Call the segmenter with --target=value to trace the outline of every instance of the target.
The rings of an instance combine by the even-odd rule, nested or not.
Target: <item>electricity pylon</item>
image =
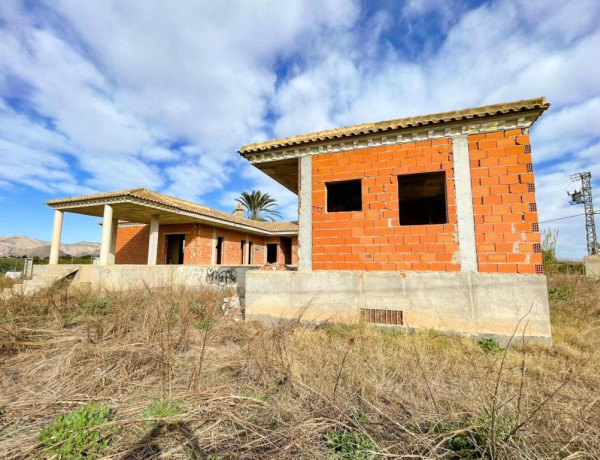
[[[569,194],[571,198],[571,204],[584,204],[586,224],[587,250],[589,255],[594,255],[598,253],[598,249],[593,204],[592,198],[591,175],[590,171],[571,175],[572,181],[581,180],[581,190]]]

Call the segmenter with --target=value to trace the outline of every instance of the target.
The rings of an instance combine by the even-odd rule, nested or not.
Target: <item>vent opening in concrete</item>
[[[277,261],[277,246],[279,246],[275,243],[272,244],[270,243],[266,245],[267,249],[267,263],[276,263]]]
[[[326,185],[327,197],[327,212],[337,212],[362,211],[362,194],[361,179],[348,181],[327,183]]]
[[[374,309],[360,309],[361,319],[366,322],[375,324],[392,325],[404,325],[403,311],[396,310]]]
[[[400,225],[417,225],[440,224],[447,223],[446,176],[445,172],[439,172],[423,173],[398,176],[399,213]]]

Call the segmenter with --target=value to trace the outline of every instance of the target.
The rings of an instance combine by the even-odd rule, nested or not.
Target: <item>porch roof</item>
[[[144,223],[150,223],[151,215],[159,215],[161,224],[199,223],[268,235],[298,234],[298,222],[278,222],[256,221],[217,210],[195,203],[141,188],[127,190],[50,200],[46,202],[52,209],[93,216],[102,217],[105,203],[113,207],[113,217],[121,221]]]

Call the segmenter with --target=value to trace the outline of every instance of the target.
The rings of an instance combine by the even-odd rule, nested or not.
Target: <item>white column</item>
[[[457,225],[459,244],[459,253],[461,272],[475,272],[478,270],[473,205],[471,177],[468,144],[468,138],[465,134],[453,138],[454,176],[456,201]]]
[[[109,257],[111,246],[111,241],[113,221],[113,208],[109,205],[105,205],[104,208],[101,245],[99,265],[108,265],[109,261]]]
[[[49,260],[49,265],[57,265],[58,263],[60,248],[61,237],[64,211],[55,210],[54,217],[53,229],[51,245]]]
[[[312,271],[312,176],[312,156],[304,156],[299,159],[300,176],[299,193],[299,232],[298,236],[299,250],[299,256],[298,271]]]
[[[148,265],[156,265],[157,261],[158,250],[159,230],[159,215],[151,215],[150,228],[149,240],[148,255]]]
[[[115,263],[116,249],[116,245],[118,226],[118,219],[117,219],[112,218],[112,229],[110,245],[109,256],[108,264],[110,265],[114,265]]]

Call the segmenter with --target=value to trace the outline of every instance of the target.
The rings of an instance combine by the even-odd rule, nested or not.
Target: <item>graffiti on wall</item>
[[[224,286],[232,285],[237,283],[237,273],[235,268],[228,268],[216,269],[208,268],[206,276],[206,282],[213,285]]]

